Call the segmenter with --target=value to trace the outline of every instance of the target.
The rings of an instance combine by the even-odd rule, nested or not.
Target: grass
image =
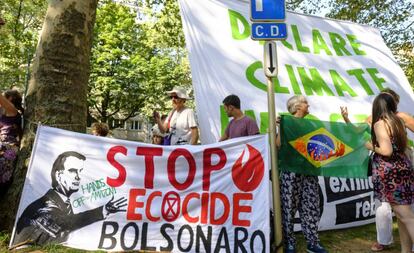
[[[371,224],[363,226],[354,228],[330,231],[324,231],[319,233],[320,238],[321,242],[327,250],[331,253],[373,253],[370,249],[373,243],[376,242],[376,231],[375,224]],[[399,243],[399,239],[397,223],[394,221],[393,228],[393,235],[395,243],[388,249],[381,252],[385,253],[397,253],[401,252]],[[306,243],[302,234],[297,232],[298,246],[297,244],[298,253],[306,252]]]
[[[361,227],[339,230],[320,232],[320,238],[322,243],[330,253],[371,253],[370,247],[376,240],[376,235],[375,224],[361,226]],[[16,251],[18,252],[27,252],[38,253],[42,252],[59,253],[76,253],[85,252],[87,251],[78,250],[65,247],[58,245],[49,245],[41,247],[32,247]],[[389,249],[382,251],[384,253],[399,253],[400,251],[398,232],[396,222],[394,222],[394,226],[393,232],[395,244]],[[10,238],[10,234],[4,232],[0,232],[0,253],[8,252],[8,245]],[[301,232],[296,234],[298,243],[297,248],[298,253],[306,252],[306,243]],[[103,251],[94,251],[98,253]]]

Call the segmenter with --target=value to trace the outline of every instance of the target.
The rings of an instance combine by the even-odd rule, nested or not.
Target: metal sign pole
[[[283,244],[282,227],[281,223],[282,219],[281,214],[280,191],[277,151],[276,144],[276,113],[273,77],[277,75],[277,61],[276,42],[266,42],[264,46],[264,68],[267,79],[268,116],[269,120],[269,126],[268,133],[269,131],[271,169],[273,196],[273,200],[274,222],[273,226],[274,230],[274,240],[275,252],[279,253],[283,253]]]
[[[273,251],[277,253],[283,253],[283,245],[282,224],[280,194],[280,189],[277,152],[276,147],[276,113],[273,77],[277,77],[278,72],[277,65],[277,53],[276,42],[271,40],[282,40],[287,38],[287,30],[285,21],[285,0],[250,0],[250,18],[252,22],[251,29],[251,39],[256,40],[265,40],[264,49],[264,62],[263,66],[267,81],[268,113],[269,124],[268,127],[270,146],[271,173],[272,177],[274,222],[274,242],[272,246],[276,247]]]
[[[270,145],[271,167],[273,198],[274,222],[274,240],[276,248],[276,253],[283,253],[282,240],[283,240],[282,233],[282,228],[281,221],[282,219],[281,214],[280,191],[279,175],[278,166],[278,161],[276,145],[276,118],[274,92],[274,86],[273,82],[272,77],[267,77],[268,89],[269,125]]]

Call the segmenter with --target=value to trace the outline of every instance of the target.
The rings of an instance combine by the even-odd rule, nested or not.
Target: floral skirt
[[[375,154],[373,161],[373,171],[372,180],[374,187],[374,194],[375,198],[383,202],[387,202],[391,204],[404,205],[409,205],[414,203],[414,171],[409,160],[404,153],[391,155],[391,157],[385,157]]]
[[[18,146],[16,144],[0,143],[0,190],[4,190],[5,189],[1,189],[7,186],[10,183],[15,166],[16,159],[18,150]]]

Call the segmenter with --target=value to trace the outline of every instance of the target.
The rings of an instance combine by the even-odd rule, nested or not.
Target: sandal
[[[389,247],[387,245],[383,245],[377,242],[375,242],[371,247],[371,251],[377,252],[382,251],[387,248]]]

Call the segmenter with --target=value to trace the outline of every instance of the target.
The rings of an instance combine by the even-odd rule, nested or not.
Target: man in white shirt
[[[185,89],[181,87],[174,87],[174,89],[166,93],[170,96],[172,101],[173,109],[168,115],[167,119],[163,122],[160,117],[159,113],[155,111],[153,115],[156,122],[159,128],[162,133],[168,133],[166,138],[170,138],[170,145],[182,145],[189,144],[193,145],[197,144],[198,138],[199,137],[198,130],[198,126],[195,118],[195,114],[193,110],[185,106],[186,100],[190,99]]]

